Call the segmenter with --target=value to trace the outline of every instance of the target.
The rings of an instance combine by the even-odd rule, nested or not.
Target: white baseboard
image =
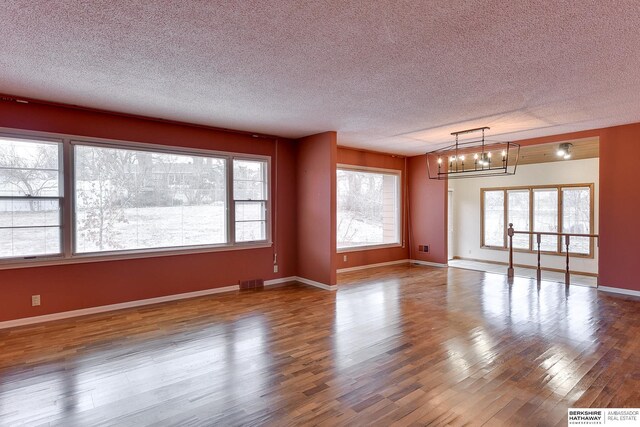
[[[295,276],[292,276],[288,277],[280,278],[269,280],[264,281],[264,286],[266,287],[278,284],[286,283],[291,282],[298,280],[299,279]]]
[[[301,277],[299,277],[299,276],[295,278],[296,281],[312,286],[317,287],[321,289],[328,290],[332,291],[337,290],[338,286],[336,285],[330,285],[315,281]]]
[[[414,259],[410,260],[410,263],[415,264],[429,266],[443,268],[448,267],[448,264],[435,263],[426,261],[418,260],[412,260]]]
[[[640,297],[640,291],[620,288],[611,287],[603,286],[598,286],[598,291],[626,295]]]
[[[411,261],[408,259],[399,260],[379,263],[363,265],[361,266],[350,267],[337,270],[337,273],[342,273],[361,270],[372,268],[387,266],[401,264],[405,264]]]
[[[332,286],[319,282],[297,276],[291,276],[287,277],[264,281],[264,286],[266,287],[278,284],[293,282],[297,282],[320,288],[326,290],[337,290],[337,285]]]
[[[224,287],[171,295],[147,299],[114,304],[56,313],[13,320],[0,322],[0,329],[22,326],[82,316],[135,307],[197,297],[227,292],[238,291],[239,285],[233,285]]]

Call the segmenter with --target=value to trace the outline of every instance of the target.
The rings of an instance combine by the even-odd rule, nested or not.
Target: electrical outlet
[[[347,262],[347,255],[344,255],[343,258],[343,262]]]
[[[41,304],[41,296],[39,295],[33,295],[32,298],[32,306],[40,306]]]
[[[276,263],[273,268],[273,272],[276,273],[278,273],[278,266]]]
[[[424,252],[427,253],[429,252],[429,247],[428,245],[424,245]]]

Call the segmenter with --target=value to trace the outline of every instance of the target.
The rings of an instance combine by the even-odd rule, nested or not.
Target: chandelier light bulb
[[[490,128],[485,126],[477,128],[463,130],[451,133],[455,140],[452,145],[435,149],[426,153],[428,174],[428,179],[451,179],[505,175],[514,175],[518,161],[518,157],[515,150],[520,150],[520,143],[485,140],[485,131]],[[483,134],[478,138],[472,138],[460,140],[460,136],[476,132]],[[550,153],[553,157],[554,150]],[[559,148],[556,144],[555,148]]]

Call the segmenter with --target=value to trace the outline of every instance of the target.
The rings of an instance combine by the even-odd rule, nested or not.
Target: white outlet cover
[[[32,306],[40,306],[41,302],[41,298],[40,295],[33,295],[32,298]]]

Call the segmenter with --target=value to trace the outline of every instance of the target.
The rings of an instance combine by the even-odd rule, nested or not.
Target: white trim
[[[431,262],[419,260],[415,260],[413,259],[409,261],[411,262],[409,263],[415,264],[429,266],[435,267],[444,268],[448,267],[448,264],[444,264]]]
[[[295,276],[288,276],[290,277],[286,277],[269,280],[264,281],[264,286],[266,287],[284,283],[294,282],[298,280],[299,279]]]
[[[401,175],[403,169],[384,168],[364,166],[345,163],[336,163],[336,169],[342,169],[359,171],[368,172],[377,172],[382,174],[395,175]]]
[[[345,268],[337,270],[337,273],[342,273],[361,270],[373,268],[393,265],[410,263],[410,259],[403,259],[399,260],[379,263],[370,264],[359,266]]]
[[[619,294],[633,296],[640,297],[640,291],[621,288],[610,287],[604,286],[598,286],[597,289],[599,291],[603,291],[603,292]]]
[[[1,322],[0,323],[0,329],[10,328],[76,317],[142,306],[198,297],[215,294],[238,291],[240,287],[237,285],[223,287],[171,295],[108,305],[94,307],[31,317]]]
[[[47,257],[37,258],[33,260],[23,260],[16,262],[14,257],[8,263],[0,259],[0,270],[11,269],[40,267],[58,265],[90,263],[108,261],[128,260],[172,256],[176,256],[209,253],[268,248],[273,246],[272,242],[267,243],[253,244],[245,244],[241,243],[230,246],[212,246],[199,248],[183,249],[166,248],[153,250],[146,250],[137,252],[133,251],[120,253],[116,252],[112,252],[108,254],[102,255],[89,254],[85,255],[74,255],[68,258],[58,255],[54,257]]]
[[[399,248],[403,247],[401,243],[397,242],[396,243],[382,244],[374,244],[368,245],[352,246],[348,247],[338,248],[336,252],[339,253],[357,252],[362,251],[381,249],[392,248]]]
[[[296,279],[298,282],[312,286],[317,287],[324,290],[334,291],[338,289],[338,285],[329,285],[319,282],[304,278],[297,276]]]

